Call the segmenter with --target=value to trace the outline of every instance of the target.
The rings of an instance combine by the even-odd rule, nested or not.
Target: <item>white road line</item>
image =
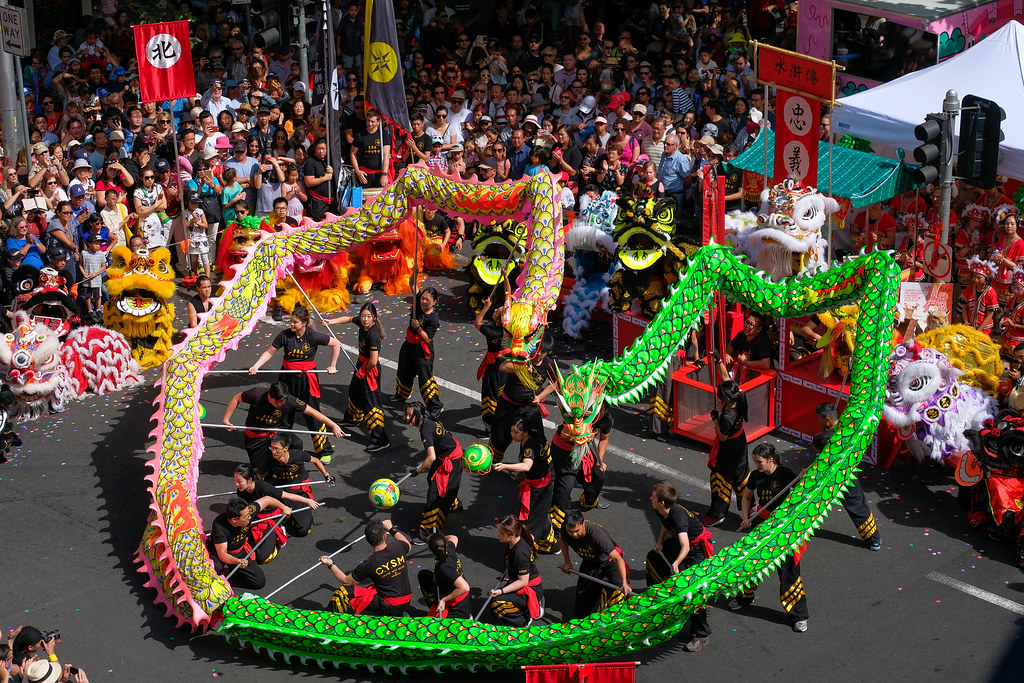
[[[928,574],[926,578],[951,587],[979,599],[990,603],[1020,615],[1024,615],[1024,605],[1021,604],[940,573],[934,571]]]
[[[607,451],[634,464],[646,469],[683,482],[693,487],[707,491],[711,491],[709,482],[685,473],[633,452],[609,444]],[[476,401],[479,401],[479,390],[473,390],[440,378],[435,378],[438,386],[465,396]],[[397,363],[380,356],[379,363],[390,370],[397,370]],[[358,355],[358,348],[343,344],[344,349]],[[554,429],[556,424],[546,419],[543,424],[550,429]]]

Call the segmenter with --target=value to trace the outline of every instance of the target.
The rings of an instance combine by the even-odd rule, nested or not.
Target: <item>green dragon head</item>
[[[624,200],[615,220],[614,238],[619,246],[618,257],[627,268],[636,271],[642,271],[654,265],[663,255],[675,232],[674,200],[649,198],[645,200]]]
[[[608,378],[599,372],[596,361],[586,365],[574,366],[564,377],[556,365],[558,385],[557,396],[562,419],[567,428],[567,437],[574,445],[572,452],[573,461],[577,466],[593,438],[593,424],[600,412],[603,405],[603,394]]]

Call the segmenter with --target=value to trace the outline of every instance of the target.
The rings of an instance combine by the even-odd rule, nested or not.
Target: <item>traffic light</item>
[[[291,3],[284,0],[250,0],[250,18],[252,23],[254,35],[254,44],[267,50],[275,52],[279,50],[291,51],[292,15],[290,7]]]
[[[915,127],[914,131],[915,137],[923,143],[913,150],[913,156],[916,162],[921,165],[913,173],[915,183],[921,185],[938,183],[942,177],[942,171],[951,160],[951,150],[952,144],[949,115],[942,113],[932,113],[927,115],[925,122]]]
[[[1001,121],[1005,119],[1005,112],[996,102],[971,95],[966,95],[962,102],[957,175],[968,184],[983,189],[989,189],[995,186],[1000,157],[999,144],[1004,138],[1001,128]]]

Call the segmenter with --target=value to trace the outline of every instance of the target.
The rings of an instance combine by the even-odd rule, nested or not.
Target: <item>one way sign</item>
[[[29,54],[29,47],[25,29],[27,23],[25,10],[19,7],[7,6],[0,6],[0,34],[2,34],[2,47],[4,52],[26,58]]]

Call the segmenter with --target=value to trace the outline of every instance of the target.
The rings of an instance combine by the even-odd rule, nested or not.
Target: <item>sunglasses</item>
[[[143,176],[143,180],[151,180],[155,179],[155,176],[153,175],[145,175],[147,176]]]
[[[435,114],[435,118],[440,119],[445,119],[447,118],[447,114]]]

